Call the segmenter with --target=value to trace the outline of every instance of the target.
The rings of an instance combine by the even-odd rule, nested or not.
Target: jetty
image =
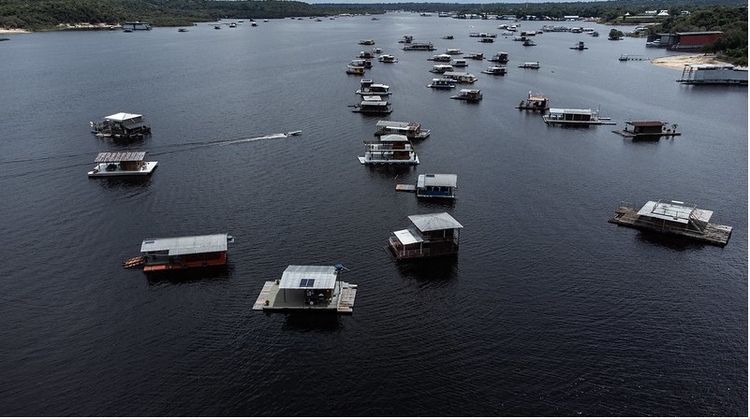
[[[694,205],[685,203],[681,201],[649,201],[639,209],[624,203],[616,210],[614,215],[608,222],[627,227],[638,229],[679,236],[719,246],[726,246],[731,235],[732,227],[724,225],[708,223],[714,211],[699,209]]]
[[[633,140],[657,140],[663,136],[672,137],[681,135],[681,133],[676,130],[677,124],[672,124],[670,129],[668,122],[654,121],[627,121],[624,130],[614,130],[611,132]]]
[[[281,278],[274,281],[266,281],[253,306],[253,310],[264,311],[279,311],[283,312],[298,311],[307,311],[330,312],[345,314],[352,314],[358,285],[340,281],[339,274],[346,269],[343,265],[338,264],[333,266],[319,266],[289,265],[283,273]]]

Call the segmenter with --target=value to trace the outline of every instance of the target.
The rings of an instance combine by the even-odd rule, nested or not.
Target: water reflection
[[[282,327],[282,330],[313,332],[333,332],[339,330],[342,324],[340,317],[342,316],[335,312],[321,312],[312,310],[308,310],[303,312],[294,312],[287,314]]]
[[[431,286],[444,286],[457,279],[458,267],[458,255],[450,255],[448,256],[442,256],[438,258],[430,258],[414,260],[406,260],[398,262],[397,266],[401,277],[413,279],[419,282],[429,282]]]
[[[674,250],[681,251],[703,249],[706,245],[706,243],[674,235],[658,233],[659,232],[639,231],[637,237],[639,241],[651,245],[665,247]]]
[[[174,285],[196,283],[205,281],[206,283],[217,282],[225,283],[232,277],[233,267],[228,265],[224,266],[215,266],[202,268],[170,270],[166,271],[144,273],[148,281],[149,285]]]

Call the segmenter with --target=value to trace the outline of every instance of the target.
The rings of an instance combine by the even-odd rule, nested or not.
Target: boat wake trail
[[[241,143],[252,142],[256,141],[277,139],[284,138],[288,138],[288,135],[284,133],[276,133],[278,134],[273,134],[259,137],[240,139],[221,141],[215,144],[223,146]]]

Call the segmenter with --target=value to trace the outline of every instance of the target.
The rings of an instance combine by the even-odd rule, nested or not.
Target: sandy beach
[[[719,60],[713,55],[708,55],[701,54],[697,55],[688,55],[670,56],[653,59],[649,61],[653,64],[673,69],[682,70],[686,64],[727,64],[727,62]]]

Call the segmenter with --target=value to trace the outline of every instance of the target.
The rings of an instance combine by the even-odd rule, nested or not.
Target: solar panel
[[[314,285],[315,279],[313,278],[302,278],[300,281],[300,287],[311,287]]]

